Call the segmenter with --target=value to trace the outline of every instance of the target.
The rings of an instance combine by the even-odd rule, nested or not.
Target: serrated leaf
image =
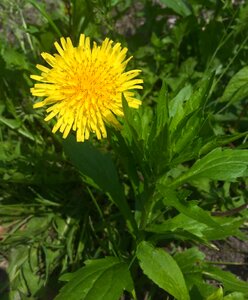
[[[165,250],[153,247],[150,243],[143,241],[138,245],[137,252],[137,256],[139,260],[141,268],[146,275],[155,283],[161,288],[169,293],[173,296],[178,300],[188,300],[190,299],[183,275],[181,271],[176,262],[171,255],[166,252]]]
[[[196,161],[194,165],[185,173],[176,179],[172,182],[171,186],[177,186],[183,183],[202,178],[207,178],[213,180],[224,180],[231,181],[239,177],[244,176],[247,169],[248,163],[248,150],[241,150],[225,149],[217,148],[212,151],[202,158]]]
[[[82,268],[76,272],[72,274],[67,274],[62,276],[60,280],[69,280],[69,282],[61,289],[60,294],[56,296],[55,300],[117,300],[121,297],[124,289],[129,291],[133,289],[133,283],[128,269],[128,265],[117,258],[113,257],[107,257],[102,259],[92,260],[86,262],[86,266]]]
[[[229,104],[243,99],[248,96],[248,66],[246,66],[236,73],[231,79],[227,85],[224,92],[222,97],[221,98],[221,102],[229,102]]]

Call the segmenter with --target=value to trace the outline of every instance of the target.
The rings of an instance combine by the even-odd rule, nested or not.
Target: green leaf
[[[247,66],[243,68],[233,76],[226,87],[222,97],[221,98],[221,102],[229,102],[229,104],[230,104],[243,99],[248,96],[248,66]]]
[[[186,233],[185,237],[189,237],[185,239],[194,239],[198,238],[202,239],[201,242],[204,243],[204,232],[208,227],[204,224],[194,220],[190,218],[183,214],[178,214],[178,215],[172,218],[165,220],[163,223],[159,224],[152,224],[147,227],[146,226],[146,231],[151,232],[153,232],[161,234],[167,234],[170,232],[177,234],[177,233],[181,234],[185,232],[190,234],[192,235],[187,235]]]
[[[166,251],[162,249],[154,248],[150,243],[143,241],[138,245],[137,252],[137,256],[139,260],[141,268],[144,272],[153,282],[179,300],[186,300],[190,299],[183,275],[175,260]]]
[[[209,152],[218,147],[222,146],[227,145],[235,141],[244,137],[248,136],[248,131],[244,131],[246,132],[231,134],[233,135],[221,135],[213,137],[210,138],[209,141],[202,146],[199,152],[199,154],[200,156]]]
[[[185,173],[179,177],[174,180],[171,184],[171,186],[176,186],[180,185],[185,182],[188,182],[202,178],[207,178],[213,180],[225,180],[232,181],[237,178],[244,176],[247,169],[248,163],[248,150],[239,150],[225,149],[217,148],[212,151],[202,158],[196,161],[196,163]]]
[[[124,128],[125,130],[125,125],[127,125],[134,140],[138,145],[139,142],[142,146],[142,143],[147,141],[150,131],[150,124],[154,117],[153,116],[153,112],[151,108],[147,106],[141,106],[138,110],[134,110],[129,107],[126,100],[124,98],[123,101],[123,106],[125,117],[125,123]]]
[[[207,298],[206,300],[222,300],[223,298],[223,290],[221,286],[220,288],[208,297]]]
[[[129,223],[133,231],[137,231],[137,226],[124,195],[122,187],[119,181],[116,169],[111,158],[109,154],[105,154],[101,152],[94,147],[88,142],[81,143],[77,143],[74,136],[70,135],[63,143],[65,152],[70,158],[74,164],[83,175],[88,179],[88,183],[90,183],[100,188],[103,192],[108,193],[110,197],[120,210],[121,212]]]
[[[195,112],[201,109],[201,113],[211,92],[211,89],[214,77],[214,74],[206,74],[197,84],[193,92],[191,86],[187,86],[181,90],[178,94],[170,103],[169,108],[169,112],[171,119],[170,128],[170,132],[174,133],[179,125],[181,124],[181,129],[186,122],[187,122],[189,117]],[[176,135],[176,139],[178,139],[178,135]]]
[[[172,145],[174,154],[175,153],[181,153],[185,154],[186,148],[190,146],[191,151],[189,152],[193,152],[192,149],[192,144],[197,137],[198,137],[201,126],[203,119],[202,114],[203,113],[199,110],[191,114],[191,115],[184,119],[179,123],[177,128],[173,135],[172,140],[173,140]]]
[[[192,10],[190,5],[188,1],[184,0],[176,0],[178,1],[172,0],[161,0],[161,2],[178,14],[184,17],[189,15],[192,14]]]
[[[201,273],[201,270],[199,273],[198,271],[194,272],[194,269],[193,271],[185,276],[187,283],[191,288],[190,292],[191,298],[192,299],[197,299],[206,300],[207,297],[216,291],[216,288],[213,286],[205,282]]]
[[[169,114],[171,119],[170,126],[170,131],[174,132],[179,123],[184,117],[185,114],[184,109],[185,102],[189,100],[192,95],[192,86],[190,85],[185,86],[187,87],[182,88],[176,96],[176,97],[171,100],[169,106]]]
[[[239,292],[235,292],[233,293],[232,293],[228,295],[223,298],[225,300],[244,300],[248,298],[245,298],[244,294]]]
[[[132,291],[133,287],[133,283],[128,268],[127,264],[114,257],[105,257],[107,258],[86,261],[86,266],[80,269],[76,272],[72,274],[66,274],[61,277],[61,280],[69,281],[61,290],[59,294],[55,299],[56,300],[118,300],[121,296],[124,290]]]
[[[105,154],[101,152],[87,141],[83,143],[77,143],[74,136],[70,135],[63,143],[65,152],[70,158],[74,164],[83,175],[93,180],[92,184],[94,184],[100,188],[103,192],[116,193],[121,193],[122,191],[117,174],[116,169],[111,158],[109,154]]]
[[[174,256],[174,258],[185,276],[187,273],[191,274],[194,269],[198,267],[203,260],[204,260],[205,256],[202,252],[197,249],[198,248],[193,247],[182,252],[177,252]]]
[[[223,283],[225,291],[236,291],[241,292],[248,296],[248,286],[247,282],[240,280],[231,273],[226,271],[224,271],[216,267],[210,266],[209,266],[207,270],[208,271],[204,271],[204,274],[211,278],[221,282]]]
[[[169,153],[170,145],[170,137],[168,129],[169,117],[169,107],[168,109],[169,102],[167,88],[165,81],[163,81],[161,89],[157,100],[157,104],[155,118],[154,122],[152,124],[152,128],[149,136],[148,143],[149,160],[155,173],[162,173],[167,163],[170,159],[170,151]]]
[[[219,218],[221,217],[216,217],[215,220],[221,225],[222,229],[223,230],[217,230],[213,228],[208,227],[204,232],[205,237],[209,240],[217,240],[226,238],[229,236],[237,236],[241,238],[243,237],[244,239],[244,235],[240,232],[239,228],[244,224],[244,218],[238,217],[225,217]]]
[[[161,89],[157,100],[156,115],[156,134],[159,134],[159,131],[168,123],[169,119],[168,97],[168,92],[166,83],[163,81]]]
[[[6,64],[6,67],[9,69],[13,69],[28,70],[29,68],[26,55],[23,54],[12,48],[9,47],[5,49],[2,49],[1,54]]]
[[[216,222],[214,220],[210,215],[210,213],[209,213],[198,206],[196,201],[190,200],[192,201],[187,201],[183,199],[179,199],[176,192],[173,190],[169,189],[165,186],[159,184],[158,189],[159,191],[163,197],[163,201],[166,206],[171,206],[175,208],[180,212],[189,217],[201,223],[203,223],[210,227],[214,228],[218,230],[222,230],[221,226]]]

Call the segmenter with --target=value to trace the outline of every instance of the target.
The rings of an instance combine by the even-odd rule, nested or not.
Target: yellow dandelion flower
[[[63,134],[63,138],[66,138],[71,130],[76,131],[76,137],[79,142],[89,139],[91,132],[95,133],[98,139],[105,138],[107,135],[105,123],[119,128],[120,125],[116,118],[118,116],[123,116],[122,95],[124,96],[129,106],[133,108],[137,108],[141,105],[141,101],[135,98],[133,89],[142,89],[143,80],[136,78],[141,71],[135,70],[124,72],[127,64],[131,58],[126,59],[128,48],[122,48],[120,42],[113,45],[113,41],[107,38],[103,42],[99,47],[94,41],[92,48],[90,42],[90,38],[81,33],[78,47],[74,47],[70,38],[60,38],[61,45],[55,41],[55,46],[59,54],[42,53],[41,55],[51,68],[40,65],[35,66],[41,71],[41,75],[31,75],[31,78],[40,82],[35,84],[31,90],[32,96],[47,97],[42,101],[34,104],[33,108],[39,108],[45,106],[50,106],[45,110],[48,114],[45,119],[46,122],[56,116],[57,122],[51,131],[54,133],[58,130]]]

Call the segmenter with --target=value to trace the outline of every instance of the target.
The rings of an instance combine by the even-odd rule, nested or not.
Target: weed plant
[[[0,113],[0,265],[6,274],[5,279],[0,279],[0,299],[113,300],[123,299],[234,300],[248,299],[248,283],[225,269],[232,261],[212,261],[207,258],[202,248],[219,251],[214,241],[226,243],[229,237],[235,237],[247,244],[248,154],[247,130],[248,84],[248,5],[246,1],[217,0],[162,0],[158,1],[104,0],[69,0],[59,1],[17,0],[2,0],[0,4],[0,88],[1,92]],[[29,76],[37,73],[35,65],[44,63],[39,55],[43,52],[55,53],[54,42],[63,37],[70,37],[76,46],[82,33],[100,44],[106,37],[128,48],[128,56],[133,56],[128,68],[142,70],[143,89],[134,95],[143,102],[139,109],[130,108],[124,98],[122,105],[124,116],[121,130],[108,125],[106,139],[97,140],[93,133],[89,141],[77,142],[73,132],[64,140],[60,133],[52,134],[53,121],[44,122],[45,109],[33,110],[33,104],[38,101],[29,93],[35,82]]]

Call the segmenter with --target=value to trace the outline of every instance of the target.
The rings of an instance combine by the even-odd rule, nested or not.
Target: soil
[[[205,246],[200,246],[200,250],[205,253],[207,261],[215,262],[218,266],[223,268],[223,269],[231,272],[241,279],[248,282],[248,241],[242,241],[235,237],[230,237],[224,241],[214,241],[213,243],[218,250],[211,249]]]

